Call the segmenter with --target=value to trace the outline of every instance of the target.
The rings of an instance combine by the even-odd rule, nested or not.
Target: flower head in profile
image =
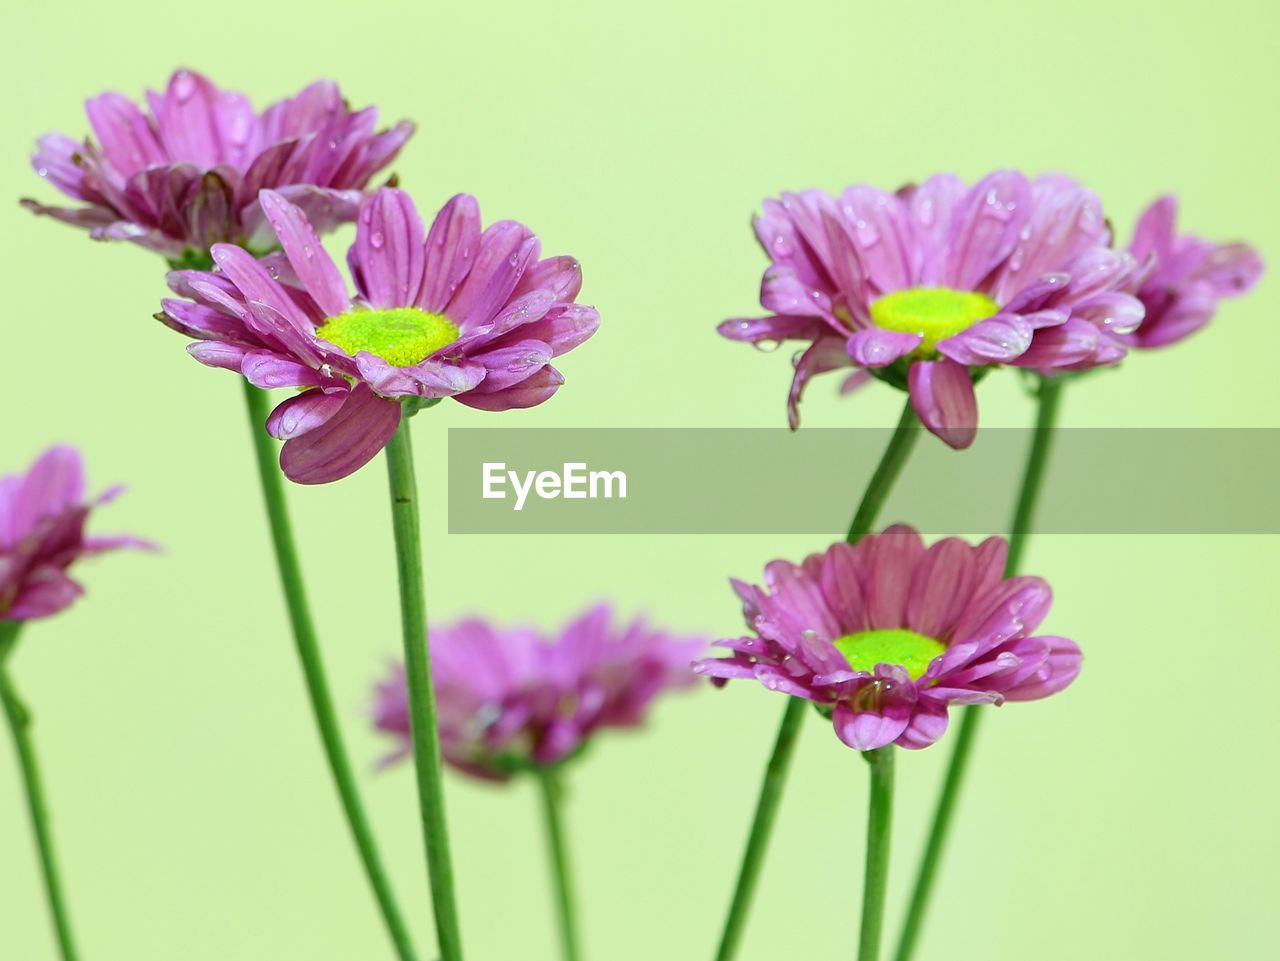
[[[841,542],[797,565],[779,559],[766,566],[764,587],[733,582],[754,635],[715,642],[731,651],[730,657],[701,659],[694,670],[721,682],[736,678],[755,679],[769,689],[813,701],[830,714],[839,739],[861,752],[894,743],[907,748],[926,748],[946,732],[949,705],[1034,700],[1058,692],[1072,682],[1080,670],[1080,648],[1067,638],[1034,634],[1052,603],[1049,586],[1038,577],[1002,577],[1008,547],[1001,538],[991,538],[975,547],[957,538],[945,538],[926,548],[914,529],[898,525],[851,546]]]
[[[80,453],[71,447],[53,447],[41,455],[24,474],[0,476],[0,620],[21,621],[47,617],[67,608],[83,591],[67,571],[80,557],[128,547],[151,548],[148,543],[129,536],[89,536],[84,529],[89,512],[119,495],[121,488],[113,488],[94,499],[86,501],[84,470]]]
[[[304,213],[281,194],[264,190],[260,201],[283,252],[260,261],[236,245],[220,244],[211,249],[219,272],[177,271],[169,274],[170,287],[189,300],[167,299],[159,320],[197,340],[188,349],[201,364],[236,371],[257,387],[302,390],[276,407],[265,427],[282,441],[281,467],[294,482],[313,484],[334,481],[355,471],[383,449],[401,421],[403,401],[425,403],[449,396],[470,407],[493,411],[531,407],[548,399],[564,381],[550,361],[593,335],[600,320],[594,309],[574,302],[581,287],[581,267],[571,256],[540,258],[540,242],[528,227],[513,221],[499,221],[482,230],[478,203],[469,195],[454,196],[427,229],[407,193],[384,187],[362,202],[348,262],[357,292],[353,296]]]
[[[379,132],[377,109],[350,110],[336,84],[322,80],[258,113],[243,94],[220,89],[199,73],[183,69],[174,73],[163,93],[148,91],[146,110],[119,93],[105,93],[86,101],[86,112],[96,140],[77,141],[58,133],[42,137],[31,161],[38,174],[81,205],[64,209],[24,200],[29,209],[90,230],[95,239],[130,241],[156,251],[177,263],[200,264],[212,244],[226,241],[263,253],[275,244],[257,201],[260,189],[275,188],[306,211],[316,229],[325,230],[354,219],[361,195],[373,176],[391,163],[414,129],[408,121]]]
[[[706,645],[701,638],[678,637],[649,626],[640,618],[618,628],[607,604],[592,608],[552,636],[527,627],[500,628],[475,618],[429,632],[443,756],[466,774],[503,781],[518,771],[555,765],[579,752],[594,733],[603,728],[633,727],[643,723],[654,698],[667,689],[691,684],[690,660]],[[395,737],[400,746],[388,761],[408,755],[411,745],[404,670],[397,665],[388,678],[376,686],[373,711],[376,728]]]
[[[1255,249],[1243,243],[1219,244],[1176,232],[1177,202],[1173,196],[1164,196],[1152,203],[1140,217],[1129,251],[1139,262],[1140,268],[1131,287],[1145,306],[1145,320],[1125,339],[1129,345],[1142,348],[1159,347],[1178,342],[1206,325],[1215,315],[1219,301],[1246,293],[1257,283],[1263,271],[1263,262]]]
[[[1098,197],[1071,179],[1052,175],[1030,181],[1020,173],[1000,170],[970,187],[952,175],[941,175],[891,194],[863,184],[848,188],[838,198],[815,190],[767,201],[754,227],[771,263],[762,281],[761,302],[770,316],[726,321],[719,330],[727,338],[763,345],[795,340],[809,344],[796,358],[789,403],[790,422],[795,428],[803,389],[813,376],[839,368],[862,368],[849,383],[859,383],[865,370],[907,391],[923,424],[954,448],[972,444],[978,422],[973,380],[991,366],[1010,365],[1047,371],[1076,370],[1118,361],[1125,351],[1110,334],[1132,331],[1143,318],[1143,304],[1125,289],[1137,266],[1132,255],[1110,248],[1111,236]]]

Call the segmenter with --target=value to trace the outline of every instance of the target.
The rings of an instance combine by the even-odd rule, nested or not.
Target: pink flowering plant
[[[375,107],[352,112],[336,83],[324,81],[312,84],[294,96],[257,111],[243,93],[221,89],[197,71],[177,70],[162,92],[148,91],[143,106],[118,93],[108,92],[89,99],[85,106],[93,137],[81,141],[56,132],[43,136],[31,161],[37,174],[77,204],[55,208],[30,199],[22,201],[30,210],[88,230],[94,239],[130,241],[179,263],[203,264],[214,243],[233,243],[260,253],[276,245],[258,198],[262,189],[276,189],[306,211],[312,223],[324,230],[353,219],[365,188],[376,174],[392,162],[415,128],[409,121],[380,131]]]
[[[1080,648],[1067,638],[1034,634],[1051,605],[1049,585],[1038,577],[1004,577],[1008,544],[994,537],[974,547],[957,538],[945,538],[926,548],[918,532],[901,525],[851,544],[841,542],[797,565],[779,560],[766,567],[763,587],[734,581],[752,635],[715,642],[732,654],[698,661],[695,670],[716,680],[754,679],[770,690],[809,700],[830,716],[837,736],[855,751],[870,751],[892,744],[911,749],[928,747],[944,734],[950,706],[1036,700],[1062,690],[1075,679],[1080,667]]]
[[[857,952],[859,961],[881,961],[896,756],[946,740],[954,742],[894,957],[912,959],[979,720],[994,707],[1058,696],[1078,678],[1082,655],[1074,640],[1042,631],[1053,597],[1047,581],[1021,571],[1064,389],[1086,372],[1119,367],[1129,354],[1180,343],[1211,323],[1222,302],[1253,289],[1264,269],[1254,248],[1179,232],[1176,200],[1162,196],[1141,214],[1128,246],[1119,243],[1099,196],[1071,177],[999,170],[971,182],[943,173],[893,191],[859,183],[834,194],[812,189],[765,200],[754,231],[769,261],[759,288],[763,316],[724,320],[721,335],[762,348],[797,344],[785,410],[794,430],[811,380],[840,370],[845,394],[874,379],[906,393],[902,415],[855,508],[845,539],[797,561],[772,560],[757,583],[733,581],[748,630],[714,644],[616,616],[610,603],[593,606],[556,632],[495,625],[485,614],[428,630],[421,521],[410,428],[416,415],[452,397],[456,416],[518,415],[551,400],[565,383],[560,360],[595,335],[601,315],[582,302],[582,266],[573,255],[544,255],[537,233],[517,219],[482,220],[478,199],[460,192],[426,217],[388,169],[415,129],[408,120],[384,128],[374,107],[353,110],[332,81],[319,81],[264,109],[196,72],[182,69],[140,103],[113,92],[86,101],[89,138],[45,134],[31,159],[38,176],[69,199],[65,207],[23,199],[31,212],[158,254],[171,292],[157,315],[201,365],[239,375],[282,591],[322,746],[370,892],[398,961],[464,959],[444,787],[444,766],[486,782],[533,781],[541,792],[564,961],[582,961],[567,849],[563,776],[607,730],[643,728],[661,694],[698,684],[765,689],[784,704],[715,958],[733,961],[741,946],[802,720],[818,718],[869,770],[866,856]],[[393,743],[382,765],[411,760],[434,923],[433,950],[419,955],[389,878],[342,739],[288,508],[288,484],[329,484],[351,475],[384,454],[400,601],[402,658],[373,690],[373,725]],[[24,473],[0,478],[0,698],[15,739],[62,961],[78,959],[56,863],[25,705],[18,698],[7,667],[24,626],[67,609],[83,593],[76,569],[85,556],[151,545],[137,538],[86,534],[88,518],[118,492],[88,497],[79,453],[54,447]],[[958,451],[972,446],[979,426],[977,384],[1004,369],[1019,370],[1035,394],[1035,430],[1006,537],[925,539],[905,522],[880,530],[879,516],[919,437],[930,433]],[[354,221],[354,241],[342,261],[325,246],[325,234]]]
[[[87,497],[83,457],[75,447],[55,446],[42,453],[26,472],[0,476],[0,701],[15,744],[38,851],[45,873],[45,889],[63,958],[75,958],[76,948],[64,892],[59,878],[51,825],[31,729],[32,713],[17,691],[8,662],[27,624],[54,617],[71,606],[84,591],[70,573],[86,557],[126,549],[155,549],[149,542],[130,535],[91,535],[85,531],[90,514],[119,495],[123,489],[117,486],[94,498]]]
[[[498,411],[535,406],[550,398],[564,381],[550,360],[587,340],[599,326],[598,312],[575,301],[581,286],[580,264],[571,256],[540,258],[540,242],[530,229],[514,221],[499,221],[482,230],[478,201],[465,194],[452,198],[427,229],[408,193],[384,187],[363,201],[348,259],[356,290],[352,294],[303,211],[278,193],[264,190],[260,202],[283,254],[262,263],[237,245],[215,244],[211,251],[219,273],[181,271],[170,274],[170,287],[191,300],[166,300],[160,320],[196,340],[188,349],[201,364],[235,371],[256,387],[300,389],[277,406],[264,425],[269,434],[285,442],[279,460],[286,476],[302,484],[336,481],[364,465],[385,447],[407,412],[449,396],[475,409]]]

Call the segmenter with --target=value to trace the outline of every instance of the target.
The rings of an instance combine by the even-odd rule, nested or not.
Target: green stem
[[[386,448],[391,508],[396,550],[412,743],[418,786],[418,795],[441,961],[460,961],[462,954],[453,875],[445,816],[442,763],[438,734],[435,695],[431,675],[419,514],[410,433],[410,419],[407,412]]]
[[[782,794],[801,719],[808,705],[805,699],[790,697],[785,709],[772,754],[767,766],[731,903],[716,956],[716,961],[731,961],[739,946]],[[856,542],[870,531],[921,430],[918,421],[908,400],[895,430],[859,504],[847,536],[850,543]]]
[[[68,911],[55,857],[49,816],[30,730],[31,721],[30,714],[20,700],[9,676],[4,660],[15,644],[23,622],[13,621],[0,621],[0,697],[10,728],[22,772],[30,818],[42,868],[46,895],[62,957],[66,961],[76,961],[78,956],[71,930]]]
[[[866,752],[864,756],[870,766],[870,791],[868,815],[862,914],[858,961],[878,961],[879,955],[888,877],[891,841],[892,807],[894,779],[894,750],[892,744],[882,748]]]
[[[909,398],[904,406],[899,422],[859,504],[846,536],[847,543],[853,544],[869,533],[922,431]]]
[[[561,809],[563,790],[557,771],[553,768],[542,768],[536,773],[541,789],[542,805],[548,846],[552,862],[560,926],[560,933],[565,961],[577,961],[581,957],[574,915],[574,902]]]
[[[909,961],[917,944],[940,860],[954,815],[957,799],[967,768],[983,712],[979,705],[963,708],[961,720],[953,740],[953,749],[943,781],[930,831],[920,863],[894,961]],[[1011,526],[1005,576],[1017,574],[1031,531],[1034,514],[1050,452],[1064,384],[1064,377],[1042,377],[1040,377],[1036,425]]]
[[[317,639],[286,502],[283,479],[277,465],[275,444],[263,429],[270,405],[268,394],[245,382],[244,388],[259,477],[271,531],[275,555],[298,657],[301,663],[313,714],[347,821],[370,884],[400,961],[417,961],[408,930],[397,905],[357,788],[353,770],[336,718],[336,713]]]

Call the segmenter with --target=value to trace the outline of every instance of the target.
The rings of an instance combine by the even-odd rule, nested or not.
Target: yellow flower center
[[[834,641],[835,647],[845,656],[853,670],[873,673],[876,665],[881,663],[902,666],[913,680],[918,680],[926,671],[933,659],[946,651],[946,646],[937,640],[907,629],[883,629],[861,632],[844,636]]]
[[[885,295],[870,305],[870,318],[875,325],[884,329],[919,335],[924,339],[913,355],[919,357],[936,356],[936,344],[999,312],[999,305],[989,297],[979,292],[954,290],[940,287],[901,289]]]
[[[355,309],[336,317],[330,318],[316,330],[316,336],[353,355],[360,351],[371,353],[393,365],[403,367],[416,365],[439,349],[457,340],[460,334],[459,328],[445,316],[409,307],[379,309]]]

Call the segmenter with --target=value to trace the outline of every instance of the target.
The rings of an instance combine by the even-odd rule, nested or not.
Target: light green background
[[[566,388],[545,408],[501,417],[502,426],[775,426],[784,416],[788,352],[766,356],[714,334],[719,318],[753,313],[761,260],[747,225],[759,198],[785,188],[898,183],[949,168],[971,178],[1000,165],[1074,173],[1102,193],[1123,237],[1148,197],[1177,189],[1187,226],[1212,237],[1245,237],[1277,260],[1274,10],[1263,2],[890,5],[835,3],[450,4],[186,3],[158,11],[132,0],[77,10],[51,3],[9,5],[2,16],[5,151],[0,166],[4,290],[0,466],[12,470],[55,439],[83,445],[97,486],[125,480],[132,493],[93,520],[97,530],[137,530],[166,544],[164,557],[110,557],[80,571],[90,593],[73,611],[28,631],[12,666],[34,709],[75,917],[88,961],[373,961],[390,955],[322,766],[275,587],[235,379],[191,362],[180,339],[149,319],[163,291],[159,264],[139,248],[92,245],[77,232],[18,210],[18,195],[53,196],[26,167],[28,143],[46,129],[83,132],[82,98],[109,87],[136,95],[185,62],[265,101],[323,75],[340,79],[353,102],[418,120],[420,131],[395,168],[428,210],[461,189],[478,194],[488,218],[520,217],[542,234],[546,251],[576,253],[605,322],[597,338],[565,359]],[[1276,804],[1277,540],[1265,538],[1042,538],[1027,561],[1058,593],[1048,629],[1078,638],[1088,655],[1082,680],[1059,699],[1001,709],[985,728],[921,957],[954,959],[1237,958],[1276,938]],[[781,699],[744,685],[670,698],[645,734],[604,738],[572,775],[572,830],[589,958],[600,961],[709,958]],[[440,619],[474,612],[551,624],[604,595],[682,629],[728,635],[741,628],[725,579],[826,545],[812,538],[444,537],[444,427],[496,423],[496,416],[446,403],[416,421],[420,478],[428,504],[430,605]],[[369,685],[397,646],[394,575],[380,463],[343,483],[291,491],[337,695],[383,845],[425,954],[431,937],[409,770],[372,774],[379,748],[361,714]],[[742,959],[851,957],[860,884],[866,774],[860,761],[815,720],[807,725]],[[1070,425],[1276,426],[1277,286],[1269,281],[1196,340],[1096,377],[1066,398]],[[500,790],[451,779],[449,794],[468,956],[479,961],[554,957],[542,844],[529,785]],[[38,961],[54,957],[9,745],[0,750],[0,959]],[[947,745],[901,760],[891,932]],[[842,401],[831,377],[816,384],[803,412],[808,425],[889,425],[900,399],[882,385]],[[979,390],[984,424],[1022,425],[1031,414],[1012,377],[990,377]],[[1097,478],[1098,498],[1144,497]]]

